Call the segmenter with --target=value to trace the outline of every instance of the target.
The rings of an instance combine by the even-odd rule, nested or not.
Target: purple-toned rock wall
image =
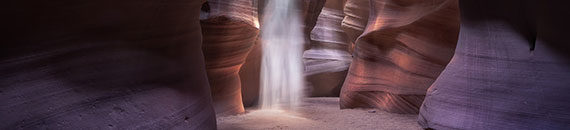
[[[504,0],[500,1],[490,0],[463,0],[459,2],[461,11],[461,29],[455,55],[449,64],[428,91],[420,112],[419,122],[424,128],[445,129],[570,129],[570,43],[567,33],[570,28],[569,21],[570,10],[567,6],[570,2],[549,0],[544,1],[520,0]]]
[[[0,40],[0,129],[161,129],[165,128],[178,129],[216,129],[216,123],[201,47],[201,35],[199,19],[199,10],[203,1],[198,0],[184,1],[173,0],[155,1],[126,0],[122,1],[106,0],[86,1],[62,0],[60,1],[10,1],[1,5],[3,18],[0,22],[0,29],[5,32]]]

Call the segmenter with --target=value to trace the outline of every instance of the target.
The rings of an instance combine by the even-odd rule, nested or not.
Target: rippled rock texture
[[[417,113],[428,88],[438,76],[452,57],[458,33],[459,21],[457,1],[451,0],[371,0],[368,23],[362,35],[357,39],[353,55],[354,57],[341,91],[340,108],[373,107],[396,113]]]
[[[424,128],[445,129],[570,129],[570,47],[567,32],[570,28],[568,19],[570,10],[567,6],[570,2],[562,1],[528,1],[506,0],[502,1],[484,0],[471,1],[465,0],[460,2],[461,14],[461,30],[455,55],[447,67],[436,81],[430,88],[420,112],[419,122]]]
[[[186,1],[165,0],[161,1],[147,1],[131,0],[117,1],[109,0],[85,1],[64,0],[60,1],[14,1],[3,4],[3,15],[6,19],[1,21],[1,29],[7,32],[0,41],[0,115],[0,129],[160,129],[164,128],[181,129],[215,129],[216,126],[201,48],[201,34],[199,20],[199,10],[203,1],[196,0]]]
[[[211,89],[216,113],[222,115],[231,115],[245,112],[242,100],[241,84],[239,72],[256,40],[259,33],[259,24],[257,18],[257,6],[254,0],[210,0],[202,7],[201,22],[204,40],[203,49],[206,62],[206,68]]]
[[[348,53],[349,45],[347,41],[347,36],[341,28],[342,19],[344,18],[343,9],[345,0],[328,0],[325,4],[318,18],[315,26],[310,35],[311,39],[309,50],[306,50],[303,55],[305,67],[305,75],[307,76],[308,86],[305,86],[310,89],[310,96],[331,96],[338,97],[344,80],[346,76],[352,58],[350,53]]]

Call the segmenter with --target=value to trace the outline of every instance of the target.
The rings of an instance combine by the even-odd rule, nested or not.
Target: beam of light
[[[304,39],[302,30],[300,12],[294,0],[268,0],[265,10],[262,28],[261,29],[262,51],[261,82],[260,101],[261,109],[293,109],[299,104],[303,94],[302,90],[304,86],[302,56]]]

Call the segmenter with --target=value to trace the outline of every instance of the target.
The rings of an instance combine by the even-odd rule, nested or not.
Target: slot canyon
[[[570,129],[570,38],[566,38],[570,27],[570,1],[558,0],[158,0],[154,1],[138,0],[87,0],[83,1],[71,0],[47,1],[33,0],[29,1],[6,1],[1,7],[0,29],[4,31],[0,44],[0,129],[147,129],[236,130],[280,129],[323,130],[335,129],[378,130],[434,130],[526,129],[553,130]]]

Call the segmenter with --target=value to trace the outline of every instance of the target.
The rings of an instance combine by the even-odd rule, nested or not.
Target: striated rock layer
[[[395,0],[370,0],[370,16],[365,30],[356,42],[354,57],[340,95],[340,108],[373,107],[396,113],[417,113],[422,102],[427,89],[434,81],[452,57],[458,32],[459,20],[457,2],[453,0],[417,0],[413,1]]]
[[[354,50],[354,46],[357,39],[364,31],[366,27],[368,21],[370,5],[368,0],[347,0],[344,6],[344,10],[343,11],[345,16],[342,21],[341,27],[347,36],[348,42],[350,43],[349,46],[349,51],[351,54]]]
[[[261,41],[258,36],[255,42],[255,44],[249,53],[244,63],[239,72],[240,79],[241,83],[241,87],[242,99],[244,107],[249,107],[257,105],[258,101],[259,101],[260,87],[260,82],[261,60]]]
[[[255,106],[259,97],[259,93],[261,53],[261,43],[258,39],[257,35],[259,31],[258,27],[263,24],[264,21],[256,22],[262,16],[265,0],[242,0],[238,1],[222,0],[216,0],[210,2],[202,7],[203,12],[201,16],[204,28],[204,32],[210,30],[211,34],[205,34],[205,43],[204,48],[207,60],[213,68],[220,68],[232,66],[234,68],[230,70],[215,71],[209,71],[210,83],[215,85],[211,89],[215,89],[213,93],[215,102],[219,102],[216,108],[219,113],[234,114],[243,112],[243,106]],[[310,31],[315,25],[319,13],[324,5],[325,0],[298,0],[302,8],[298,11],[304,15],[304,30]],[[216,40],[216,45],[210,46],[211,42],[208,39]],[[238,100],[242,100],[243,104],[238,103]],[[216,28],[205,29],[207,27],[215,27]],[[309,35],[306,35],[306,39],[309,39]],[[249,48],[251,52],[246,52]],[[231,79],[231,83],[226,81]],[[238,71],[238,75],[234,74]],[[225,61],[230,60],[230,62]]]
[[[3,15],[6,19],[1,21],[0,28],[7,32],[0,41],[0,95],[0,129],[172,129],[216,129],[216,123],[207,80],[201,48],[201,33],[199,23],[199,8],[203,1],[196,0],[188,1],[177,1],[173,0],[153,1],[126,0],[122,1],[106,0],[86,1],[63,0],[61,1],[14,1],[3,4]]]
[[[214,107],[217,114],[224,115],[238,114],[244,112],[244,107],[242,102],[241,83],[238,72],[245,61],[248,54],[255,42],[259,31],[256,11],[258,6],[251,0],[210,0],[202,9],[201,23],[202,27],[204,41],[202,46],[206,62],[206,68],[214,102]]]
[[[325,4],[319,16],[316,24],[310,35],[311,37],[310,48],[304,52],[305,75],[307,76],[308,86],[306,87],[310,88],[310,96],[339,96],[340,90],[346,75],[350,62],[352,58],[348,51],[349,46],[346,35],[341,28],[341,24],[343,17],[343,11],[344,0],[328,0]]]
[[[298,0],[301,6],[299,6],[301,10],[300,11],[302,15],[304,21],[302,22],[304,26],[303,28],[303,32],[305,36],[305,49],[310,49],[309,44],[311,40],[311,33],[317,23],[318,18],[325,4],[326,0]]]
[[[487,0],[467,1],[469,0],[460,1],[461,15],[461,30],[455,55],[447,67],[428,91],[420,112],[419,122],[424,128],[445,129],[570,129],[570,57],[570,47],[567,32],[570,28],[569,14],[570,10],[567,6],[570,2],[564,1],[529,1],[507,0],[501,1]]]

